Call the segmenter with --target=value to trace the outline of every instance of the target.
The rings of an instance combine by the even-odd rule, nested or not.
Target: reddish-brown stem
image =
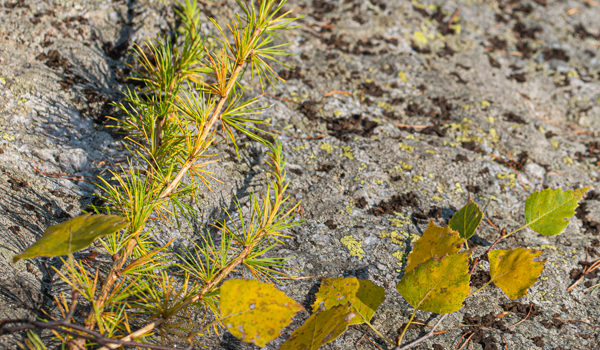
[[[500,233],[500,237],[497,238],[490,246],[481,256],[477,257],[473,260],[473,264],[469,273],[471,275],[481,259],[480,258],[486,255],[506,236],[506,228],[503,228]]]

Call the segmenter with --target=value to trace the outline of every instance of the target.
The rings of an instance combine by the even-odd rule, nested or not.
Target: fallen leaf
[[[100,237],[114,233],[124,228],[128,225],[127,221],[123,217],[114,215],[93,215],[89,213],[68,220],[59,224],[48,227],[41,238],[28,248],[21,253],[13,257],[13,263],[21,259],[27,259],[42,256],[61,256],[71,254],[87,247],[92,244],[94,240]]]
[[[533,261],[537,257],[543,252],[517,247],[509,250],[493,250],[488,253],[491,281],[497,286],[511,299],[517,299],[526,295],[528,289],[536,282],[544,268],[543,267],[545,260],[539,261]]]
[[[569,223],[568,219],[574,215],[579,202],[583,196],[591,187],[587,187],[581,189],[564,191],[561,189],[547,189],[533,193],[526,199],[525,210],[525,219],[530,228],[539,233],[546,236],[550,236],[560,234]]]
[[[442,314],[455,312],[461,308],[464,300],[470,292],[470,287],[469,283],[470,277],[468,260],[471,254],[469,250],[440,258],[431,258],[410,271],[406,271],[402,279],[398,284],[396,288],[409,304],[419,310]]]
[[[351,310],[357,314],[350,324],[355,325],[370,321],[379,305],[385,300],[385,292],[384,288],[376,285],[368,280],[360,280],[354,277],[329,279],[323,279],[322,283],[316,295],[316,299],[313,305],[313,313],[321,308],[326,310],[338,305],[351,305]]]
[[[282,329],[286,327],[297,312],[304,308],[272,285],[255,280],[230,279],[224,282],[220,288],[220,299],[221,321],[232,335],[243,341],[262,347],[272,340],[278,337]]]
[[[469,202],[453,215],[449,222],[449,227],[458,232],[462,238],[467,239],[471,238],[479,225],[483,217],[483,213],[475,202]]]
[[[289,339],[281,345],[280,350],[315,350],[328,343],[333,341],[346,331],[354,315],[350,310],[350,307],[346,305],[339,305],[326,310],[314,313],[305,321],[303,325],[294,331]]]
[[[421,237],[416,242],[413,249],[409,255],[405,272],[409,272],[420,264],[434,257],[441,257],[449,254],[451,255],[458,252],[464,243],[464,239],[460,237],[458,233],[454,231],[449,227],[439,227],[431,219],[429,224]]]

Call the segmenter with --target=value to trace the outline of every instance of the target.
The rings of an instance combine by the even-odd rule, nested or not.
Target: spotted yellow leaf
[[[469,283],[470,277],[468,260],[470,256],[470,251],[448,255],[441,258],[434,257],[406,272],[396,288],[409,304],[419,310],[442,314],[455,312],[461,308],[464,300],[468,295],[470,291],[470,287]]]
[[[224,282],[220,288],[220,299],[221,321],[232,335],[243,341],[262,347],[272,340],[278,337],[282,329],[286,327],[297,312],[304,308],[271,284],[253,280],[230,279]]]
[[[360,324],[371,320],[376,310],[385,298],[385,292],[384,288],[376,285],[368,280],[360,280],[354,277],[346,278],[327,278],[323,280],[316,297],[313,307],[314,312],[321,308],[326,310],[338,305],[350,305],[353,312],[358,315],[349,323],[352,325]]]
[[[429,224],[421,237],[416,242],[413,249],[409,255],[407,265],[405,271],[409,272],[420,264],[434,257],[440,258],[448,254],[451,255],[458,252],[464,243],[464,239],[460,237],[458,233],[454,231],[449,227],[439,227],[431,219]]]
[[[544,268],[543,267],[545,260],[537,261],[533,260],[540,255],[542,251],[535,251],[519,247],[508,250],[493,250],[488,253],[490,268],[491,281],[497,286],[511,299],[517,299],[526,295],[528,289],[536,282]]]
[[[348,327],[355,314],[351,312],[349,305],[338,305],[329,309],[314,313],[306,320],[304,324],[293,332],[290,338],[281,345],[280,350],[316,350],[339,337]]]

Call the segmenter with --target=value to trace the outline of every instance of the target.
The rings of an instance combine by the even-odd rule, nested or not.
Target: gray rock
[[[290,1],[287,7],[307,15],[302,21],[303,27],[285,35],[295,56],[285,58],[297,70],[275,67],[289,81],[265,92],[264,103],[273,105],[264,116],[279,126],[290,170],[292,198],[302,199],[304,224],[286,233],[295,237],[272,251],[273,256],[292,256],[288,263],[300,276],[368,278],[386,288],[387,298],[374,317],[373,324],[392,339],[413,310],[395,290],[406,254],[427,225],[426,215],[442,225],[472,195],[496,225],[515,229],[523,224],[523,206],[528,193],[546,187],[574,188],[599,185],[600,65],[598,58],[600,6],[573,1],[469,2],[444,1],[439,13],[433,2],[304,0]],[[131,58],[110,50],[123,42],[141,43],[168,29],[174,15],[160,1],[120,2],[77,0],[48,3],[24,0],[0,10],[0,182],[4,195],[0,200],[0,317],[38,317],[41,306],[52,307],[52,298],[62,291],[61,282],[50,266],[61,267],[57,259],[40,259],[12,264],[12,256],[36,240],[47,227],[79,213],[91,202],[94,188],[90,183],[127,158],[119,137],[106,127],[103,116],[112,113],[104,103],[116,100],[124,87],[119,74]],[[567,291],[583,261],[598,259],[600,198],[590,194],[561,237],[542,237],[527,229],[500,244],[499,248],[518,246],[542,248],[546,271],[525,297],[513,304],[493,285],[467,300],[463,309],[449,316],[440,328],[450,331],[425,341],[422,348],[454,348],[474,331],[473,348],[546,349],[590,349],[598,345],[600,314],[596,276],[589,276],[574,289]],[[249,189],[260,191],[265,178],[264,149],[242,148],[242,160],[227,159],[210,167],[222,181],[197,201],[205,220],[231,204],[234,195],[247,204]],[[366,337],[386,346],[367,327],[352,327],[328,349],[374,348]],[[307,304],[319,281],[308,278],[281,283],[287,294]],[[479,256],[499,234],[488,225],[478,232],[474,254]],[[208,338],[207,346],[214,349],[253,348],[225,336]],[[198,232],[175,233],[172,227],[160,227],[160,242],[176,237],[183,245]],[[216,18],[233,14],[234,0],[218,6],[199,5]],[[395,195],[408,195],[414,199],[382,214],[379,209]],[[309,314],[298,315],[283,337],[266,347],[275,349]],[[476,319],[488,328],[515,326],[507,330],[457,328]],[[1,347],[14,348],[20,339],[3,337]],[[431,324],[437,319],[428,313],[417,312],[418,319]],[[56,63],[44,57],[53,49],[61,56]],[[460,28],[447,26],[455,11]],[[405,339],[412,340],[423,334],[411,329]],[[261,92],[254,81],[250,93]],[[215,150],[226,155],[224,143]],[[477,277],[489,267],[484,263]],[[509,310],[504,318],[495,316]],[[202,31],[211,26],[202,22]]]

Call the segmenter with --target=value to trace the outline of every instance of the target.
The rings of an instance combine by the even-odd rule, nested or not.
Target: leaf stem
[[[381,338],[387,342],[393,345],[395,345],[395,342],[385,336],[380,332],[368,321],[363,319],[367,325],[368,326]]]
[[[503,238],[506,238],[528,227],[531,225],[531,222],[530,222],[518,228],[503,236]]]
[[[407,324],[404,328],[402,332],[398,338],[397,344],[398,348],[401,344],[403,338],[408,329],[412,322],[418,310],[419,309],[415,308]]]
[[[482,286],[476,290],[470,293],[465,299],[468,298],[473,295],[477,293],[486,287],[493,282],[493,279],[489,278],[491,279]]]

